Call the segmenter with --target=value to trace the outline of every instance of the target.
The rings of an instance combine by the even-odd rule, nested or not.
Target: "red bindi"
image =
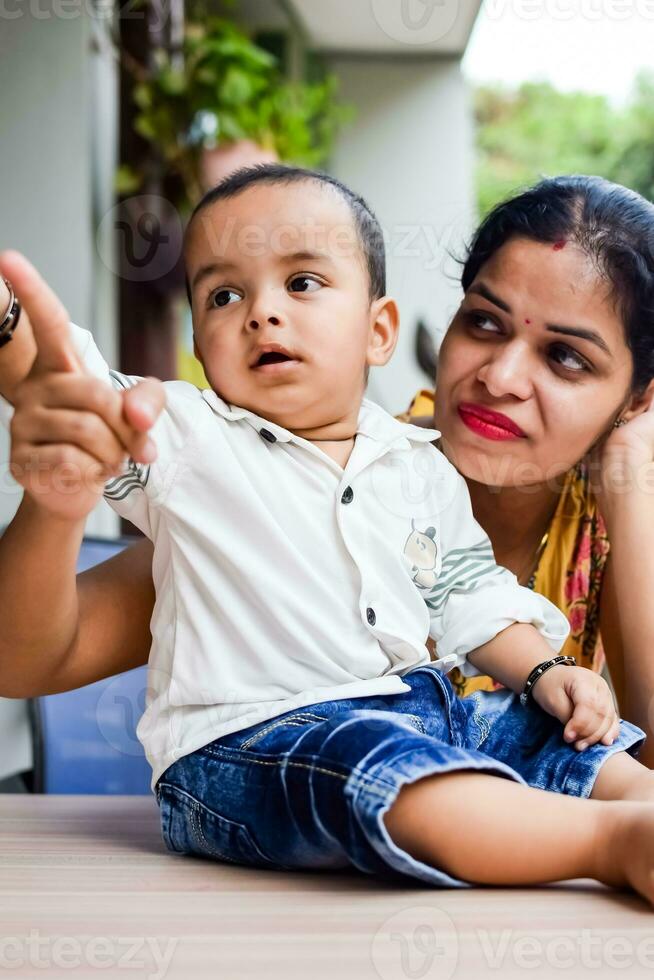
[[[532,321],[529,319],[525,319],[525,324],[531,324]]]
[[[553,250],[555,251],[559,251],[565,248],[566,244],[567,244],[566,241],[561,240],[563,241],[557,241],[553,246]]]

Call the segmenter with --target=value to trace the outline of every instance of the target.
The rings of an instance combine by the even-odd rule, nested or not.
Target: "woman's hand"
[[[558,665],[545,672],[533,688],[533,699],[547,712],[557,718],[565,725],[563,736],[568,742],[574,742],[574,747],[580,751],[600,741],[605,745],[611,745],[619,733],[620,720],[616,710],[612,694],[605,680],[598,674],[585,667]]]
[[[607,512],[631,490],[636,489],[654,490],[654,399],[648,408],[632,418],[624,425],[612,430],[608,436],[590,455],[591,486],[599,501],[603,512]]]
[[[77,357],[69,336],[68,314],[58,299],[30,264],[17,253],[6,253],[0,259],[0,270],[9,278],[30,319],[37,346],[36,358],[28,375],[16,388],[14,400],[15,410],[11,425],[10,472],[41,509],[67,520],[76,521],[86,517],[97,503],[107,480],[121,472],[127,455],[142,462],[151,462],[156,456],[154,445],[147,434],[166,402],[162,382],[150,377],[128,391],[116,391],[108,384],[86,372]]]

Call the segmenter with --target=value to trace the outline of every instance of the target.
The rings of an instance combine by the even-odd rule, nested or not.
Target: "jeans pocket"
[[[470,703],[473,708],[470,718],[469,724],[474,736],[470,741],[469,748],[479,749],[481,745],[485,742],[490,732],[490,725],[481,707],[479,692],[474,692],[463,699]]]
[[[455,746],[462,746],[463,742],[461,730],[462,717],[467,717],[465,710],[461,708],[461,700],[456,695],[448,678],[436,667],[430,664],[415,669],[405,676],[405,680],[415,674],[423,674],[429,677],[433,686],[428,700],[423,703],[423,713],[428,712],[439,711],[442,715],[441,731],[439,737]],[[434,687],[437,694],[437,701],[434,705],[433,694]]]
[[[317,714],[311,711],[298,711],[260,724],[254,730],[250,729],[246,738],[237,746],[244,751],[261,742],[268,734],[283,728],[297,728],[321,722],[327,720],[327,716]]]
[[[171,787],[167,784],[159,782],[156,789],[160,815],[160,824],[163,839],[167,849],[174,853],[187,853],[189,849],[184,817],[175,809],[175,798]]]
[[[163,836],[169,850],[180,853],[192,853],[230,863],[261,867],[279,867],[262,852],[247,826],[222,816],[185,791],[170,784],[161,784],[160,788]]]

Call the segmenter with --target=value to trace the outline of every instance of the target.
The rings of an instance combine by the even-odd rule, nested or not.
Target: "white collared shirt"
[[[519,585],[514,575],[495,564],[490,541],[474,519],[465,480],[432,443],[440,433],[399,422],[371,401],[362,401],[354,449],[344,469],[316,445],[247,410],[226,404],[215,392],[181,381],[165,382],[167,405],[151,432],[158,449],[158,459],[148,467],[130,462],[125,474],[106,483],[105,497],[115,510],[138,526],[154,543],[153,578],[156,591],[145,711],[136,730],[153,770],[152,785],[172,762],[221,736],[314,702],[408,691],[401,675],[430,660],[425,640],[435,638],[439,665],[446,671],[458,665],[466,675],[479,673],[465,657],[513,622],[532,622],[558,653],[570,629],[566,617],[545,598]],[[74,344],[87,369],[115,386],[130,386],[140,379],[110,371],[89,333],[71,324]]]

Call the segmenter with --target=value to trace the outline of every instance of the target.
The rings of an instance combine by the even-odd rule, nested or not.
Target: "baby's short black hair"
[[[276,164],[261,164],[256,166],[240,168],[209,190],[194,208],[186,228],[186,236],[196,216],[209,206],[218,201],[228,199],[257,184],[286,184],[312,181],[334,188],[348,205],[360,243],[369,278],[369,294],[372,301],[385,295],[386,289],[385,247],[382,229],[376,217],[364,199],[334,177],[312,169]],[[186,285],[189,304],[191,300],[190,287],[187,278]]]

